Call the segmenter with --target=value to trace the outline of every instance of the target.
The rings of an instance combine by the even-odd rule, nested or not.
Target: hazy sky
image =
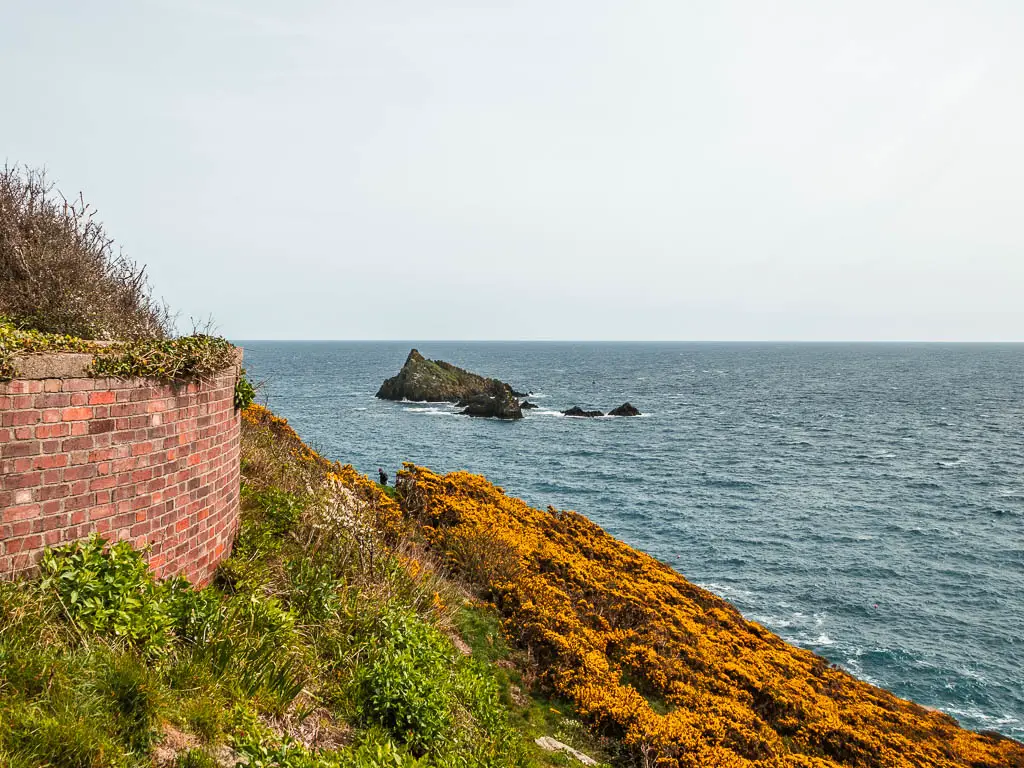
[[[1023,340],[1024,331],[1024,5],[1020,0],[939,2],[684,2],[517,0],[501,3],[204,0],[10,1],[0,11],[0,153],[10,162],[44,165],[66,192],[84,191],[129,256],[148,264],[155,287],[183,317],[211,315],[231,338],[819,339]]]

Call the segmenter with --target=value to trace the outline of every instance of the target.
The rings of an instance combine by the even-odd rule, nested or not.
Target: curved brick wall
[[[43,548],[100,533],[109,539],[128,539],[137,547],[150,546],[149,563],[158,576],[186,575],[194,582],[207,583],[219,561],[228,554],[238,525],[239,484],[239,416],[232,405],[237,368],[229,369],[208,380],[175,386],[142,379],[98,379],[85,377],[81,371],[91,357],[79,355],[40,355],[23,358],[18,379],[0,383],[0,577],[31,571]]]

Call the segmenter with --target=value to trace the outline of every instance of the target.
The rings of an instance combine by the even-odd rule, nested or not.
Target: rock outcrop
[[[520,406],[522,410],[526,410],[537,409],[539,406],[525,399]]]
[[[517,398],[513,396],[508,386],[495,379],[490,379],[484,391],[459,401],[457,406],[464,407],[462,414],[477,417],[489,417],[509,420],[522,419],[523,415],[520,404]]]
[[[379,399],[458,403],[467,415],[515,419],[522,418],[522,412],[515,391],[507,384],[496,379],[481,376],[445,362],[426,359],[414,348],[409,354],[399,374],[385,381],[376,394]]]
[[[590,418],[599,417],[606,415],[603,412],[595,410],[591,411],[582,410],[579,406],[574,406],[568,410],[562,412],[564,416],[577,417],[586,417]]]
[[[625,403],[609,412],[608,416],[640,416],[641,412],[635,407],[628,402]]]
[[[573,748],[551,737],[543,736],[535,739],[535,743],[544,750],[554,752],[562,752],[571,756],[581,763],[588,766],[594,766],[598,765],[597,761]]]

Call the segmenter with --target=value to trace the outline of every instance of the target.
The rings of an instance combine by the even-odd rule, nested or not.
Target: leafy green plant
[[[371,729],[364,734],[359,743],[338,755],[339,768],[421,768],[432,763],[428,758],[416,758],[406,749],[396,744],[386,733],[376,729]]]
[[[95,535],[87,540],[73,543],[61,548],[46,550],[40,564],[43,575],[41,588],[55,594],[67,616],[74,624],[86,631],[109,636],[133,646],[157,652],[168,644],[171,622],[162,600],[162,590],[154,581],[142,554],[123,541],[109,546],[102,537]]]
[[[256,388],[248,378],[246,368],[241,368],[236,382],[234,394],[234,405],[236,409],[243,410],[249,406],[254,400],[256,395]]]
[[[452,662],[453,648],[448,640],[413,614],[394,609],[385,613],[379,620],[377,644],[369,661],[358,673],[359,711],[364,721],[382,726],[396,738],[420,751],[425,751],[444,739],[452,724],[452,715],[447,696],[448,681],[447,676]]]
[[[176,577],[164,583],[165,597],[165,608],[175,634],[181,639],[193,645],[200,645],[208,642],[222,622],[225,610],[221,596],[214,590],[196,590],[184,577]]]

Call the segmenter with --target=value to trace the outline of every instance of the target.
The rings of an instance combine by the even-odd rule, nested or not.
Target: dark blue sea
[[[618,537],[674,566],[683,575],[734,603],[747,617],[896,694],[952,714],[966,726],[1024,739],[1024,345],[383,342],[242,342],[250,374],[266,382],[266,401],[324,454],[375,476],[379,465],[392,476],[405,460],[443,471],[461,469],[477,472],[534,505],[576,509]],[[373,397],[382,380],[397,373],[412,345],[425,354],[507,381],[541,407],[516,424],[456,416],[451,405],[381,402]],[[574,405],[606,411],[628,400],[644,412],[641,418],[572,419],[557,413]]]

